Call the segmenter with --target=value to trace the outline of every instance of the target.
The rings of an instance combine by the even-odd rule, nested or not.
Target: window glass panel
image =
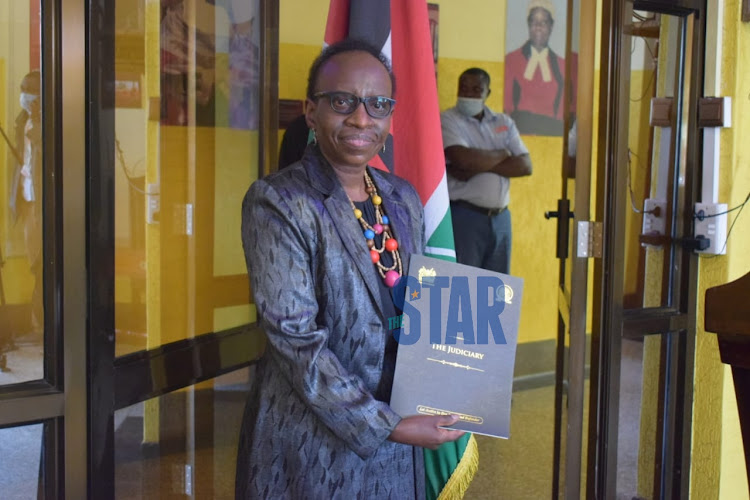
[[[39,486],[40,468],[40,459],[42,448],[43,424],[22,426],[0,429],[0,482],[0,490],[3,500],[36,500]]]
[[[240,206],[247,187],[258,175],[259,64],[260,22],[258,1],[226,0],[116,0],[116,75],[115,290],[116,353],[120,355],[248,323],[254,320],[240,238]]]
[[[115,490],[117,499],[144,498],[173,498],[186,496],[192,498],[233,498],[237,447],[240,425],[249,388],[250,369],[245,368],[206,382],[119,410],[115,415]]]
[[[3,1],[0,6],[0,119],[2,134],[0,138],[0,385],[43,378],[43,340],[44,320],[43,295],[42,221],[44,192],[42,123],[44,118],[41,90],[42,75],[40,54],[41,40],[40,1],[15,2]]]

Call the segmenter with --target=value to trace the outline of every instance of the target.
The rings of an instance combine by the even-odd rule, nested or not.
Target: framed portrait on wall
[[[523,135],[563,136],[565,111],[575,109],[574,99],[575,91],[570,91],[567,105],[565,96],[566,68],[565,54],[566,50],[567,0],[527,0],[508,2],[507,10],[504,103],[504,112],[513,118]],[[575,71],[571,71],[570,79],[573,83]]]

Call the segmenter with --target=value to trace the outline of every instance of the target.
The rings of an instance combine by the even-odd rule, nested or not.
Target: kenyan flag
[[[378,47],[391,60],[396,78],[396,106],[386,150],[372,161],[373,166],[389,170],[412,183],[418,191],[424,206],[427,243],[426,255],[455,261],[455,254],[440,123],[439,107],[426,0],[331,0],[324,42],[330,44],[348,37],[364,39]],[[478,463],[478,454],[474,437],[468,434],[453,443],[447,443],[436,451],[425,450],[427,500],[461,498],[472,478]]]

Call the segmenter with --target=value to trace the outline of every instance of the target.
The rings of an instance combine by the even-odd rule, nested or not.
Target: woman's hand
[[[442,426],[449,426],[457,422],[460,418],[456,415],[433,416],[421,415],[416,415],[403,418],[391,433],[388,439],[395,442],[416,446],[420,446],[434,450],[444,443],[454,441],[464,435],[465,431],[452,430],[440,428]]]

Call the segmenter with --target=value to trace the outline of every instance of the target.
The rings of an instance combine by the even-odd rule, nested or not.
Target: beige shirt
[[[514,156],[528,154],[528,150],[522,140],[514,121],[507,114],[495,113],[485,106],[482,120],[463,115],[455,108],[448,109],[440,115],[444,148],[455,146],[492,150],[506,149]],[[447,178],[450,200],[463,200],[488,209],[503,209],[509,204],[509,179],[494,173],[484,172],[475,175],[467,181],[458,180],[448,174]]]

